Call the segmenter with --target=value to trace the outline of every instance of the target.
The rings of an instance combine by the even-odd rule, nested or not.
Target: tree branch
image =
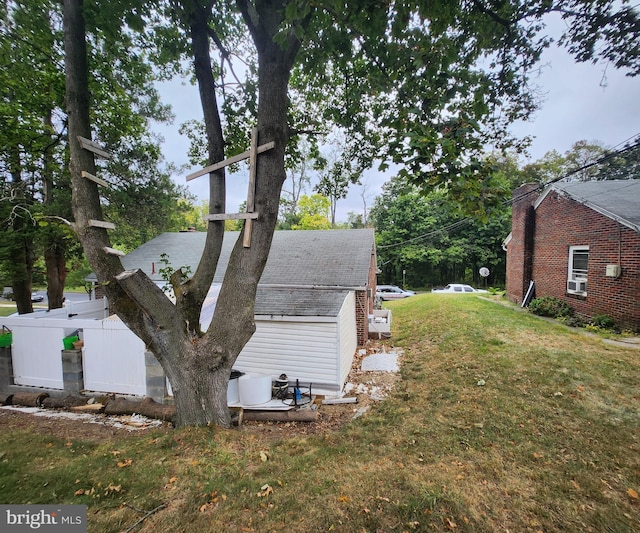
[[[485,7],[480,0],[473,0],[474,6],[482,13],[489,16],[492,20],[498,23],[506,28],[508,35],[509,33],[510,36],[513,22],[500,16],[495,12]]]
[[[74,224],[66,219],[62,217],[53,215],[49,215],[42,218],[46,219],[57,220],[63,223],[69,227],[73,229],[74,229]]]
[[[149,511],[135,523],[130,527],[126,529],[124,533],[130,533],[138,526],[153,514],[166,507],[168,505],[164,503]],[[138,512],[139,510],[134,507],[127,505]]]

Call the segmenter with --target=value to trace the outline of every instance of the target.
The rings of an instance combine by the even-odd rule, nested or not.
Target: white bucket
[[[228,384],[227,395],[227,405],[233,405],[239,403],[239,384],[238,386],[239,377],[234,379],[230,379]]]
[[[252,406],[266,403],[271,400],[272,392],[272,382],[270,376],[255,374],[246,374],[238,378],[240,404],[244,406]]]

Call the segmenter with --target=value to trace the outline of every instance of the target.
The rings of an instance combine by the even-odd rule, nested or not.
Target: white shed
[[[234,369],[244,372],[270,375],[274,380],[284,373],[293,383],[297,379],[320,394],[334,394],[340,391],[347,379],[358,344],[364,344],[368,335],[368,316],[372,314],[376,264],[374,231],[370,229],[353,230],[281,231],[275,232],[270,254],[257,290],[255,312],[256,332],[237,358]],[[187,266],[193,273],[197,268],[207,234],[199,232],[164,233],[124,256],[123,263],[126,269],[140,268],[156,283],[163,284],[160,268],[166,259],[174,269]],[[208,327],[231,251],[238,236],[238,232],[226,232],[221,255],[211,291],[206,299],[201,319],[203,330]]]
[[[273,289],[259,289],[256,301],[256,332],[241,352],[234,366],[239,371],[269,375],[274,379],[285,373],[291,383],[298,379],[303,386],[311,385],[312,390],[320,394],[335,394],[340,392],[350,371],[357,345],[355,318],[355,293],[350,291]],[[264,314],[267,308],[271,314]]]

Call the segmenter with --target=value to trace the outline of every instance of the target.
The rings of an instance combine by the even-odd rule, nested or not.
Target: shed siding
[[[312,383],[314,389],[330,387],[336,389],[338,381],[336,362],[338,358],[338,324],[334,322],[312,323],[280,321],[256,321],[256,331],[239,356],[233,368],[237,370],[268,375],[274,379],[284,372],[292,382],[299,378],[301,383]]]
[[[358,335],[355,327],[356,319],[355,309],[356,303],[356,296],[354,292],[348,292],[336,317],[256,317],[256,331],[239,356],[233,369],[248,372],[269,375],[274,379],[284,372],[292,383],[297,379],[303,384],[311,383],[313,391],[320,394],[335,394],[341,391],[349,373],[358,342]]]

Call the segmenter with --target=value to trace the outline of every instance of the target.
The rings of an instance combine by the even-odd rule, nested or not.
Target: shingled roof
[[[541,203],[548,193],[554,190],[561,194],[568,196],[574,200],[640,233],[640,180],[636,179],[628,180],[614,180],[579,182],[558,182],[547,188],[536,202],[535,208]]]
[[[368,285],[371,256],[374,251],[374,231],[370,229],[348,230],[276,231],[266,266],[260,282],[256,299],[256,314],[292,316],[336,316],[347,294],[344,289],[365,289]],[[153,280],[159,283],[164,281],[159,270],[165,266],[160,257],[165,253],[172,268],[189,267],[192,273],[196,270],[205,243],[206,233],[202,232],[163,233],[121,258],[125,269],[141,269]],[[231,251],[240,232],[226,232],[214,283],[221,283],[226,269]],[[96,282],[94,273],[88,279]]]

